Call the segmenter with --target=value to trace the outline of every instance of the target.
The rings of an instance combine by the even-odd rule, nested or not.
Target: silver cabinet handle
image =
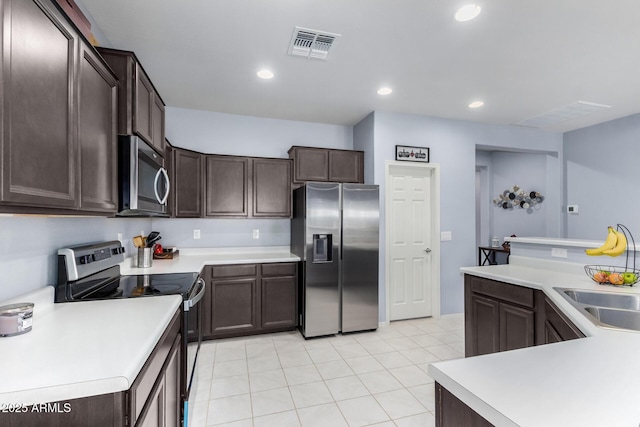
[[[423,251],[426,253],[430,253],[432,250],[429,248],[428,248]]]

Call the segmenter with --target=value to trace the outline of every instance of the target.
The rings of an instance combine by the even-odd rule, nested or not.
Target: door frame
[[[391,206],[391,197],[388,197],[391,186],[391,170],[395,168],[401,168],[410,170],[427,169],[430,171],[431,178],[430,182],[432,198],[430,206],[432,222],[430,225],[430,229],[433,242],[431,249],[432,258],[431,281],[433,285],[431,291],[432,317],[439,318],[441,305],[440,302],[440,243],[440,164],[434,163],[415,163],[403,161],[397,161],[387,160],[385,163],[385,284],[386,324],[390,323],[390,268],[391,263],[390,238],[391,222],[390,218]]]

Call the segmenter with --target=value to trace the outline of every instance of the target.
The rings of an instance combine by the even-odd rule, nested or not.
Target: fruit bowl
[[[598,284],[620,286],[632,286],[640,280],[640,270],[622,267],[603,265],[587,265],[584,267],[587,275]]]

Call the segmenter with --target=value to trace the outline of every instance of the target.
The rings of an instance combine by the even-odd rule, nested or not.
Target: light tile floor
[[[190,402],[189,427],[216,426],[280,427],[295,426],[311,427],[368,426],[433,426],[435,421],[434,384],[427,372],[430,363],[442,360],[464,357],[463,315],[453,315],[438,319],[428,318],[394,322],[375,331],[317,338],[305,340],[298,331],[224,340],[207,341],[202,344]]]

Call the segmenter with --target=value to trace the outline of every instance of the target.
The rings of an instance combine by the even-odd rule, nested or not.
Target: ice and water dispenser
[[[332,234],[313,234],[313,263],[323,263],[332,262]]]

